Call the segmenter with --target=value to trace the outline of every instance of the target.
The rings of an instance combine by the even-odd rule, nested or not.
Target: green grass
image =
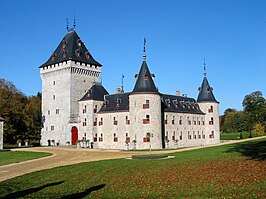
[[[240,138],[240,132],[235,132],[237,133],[221,133],[220,135],[220,139],[223,140],[239,140]],[[245,139],[249,138],[250,134],[250,132],[242,132],[242,138]],[[252,132],[252,137],[257,137],[253,134]]]
[[[17,198],[21,197],[34,198],[106,198],[266,198],[266,139],[260,139],[260,140],[203,149],[169,154],[176,157],[172,159],[154,160],[129,160],[125,159],[109,160],[86,163],[62,167],[36,172],[2,182],[0,188],[0,198]]]
[[[142,155],[132,155],[132,159],[146,160],[157,159],[167,158],[168,156],[168,154],[146,154]]]
[[[0,166],[15,163],[17,163],[28,160],[35,159],[48,156],[52,154],[48,153],[40,152],[35,152],[17,151],[1,151],[0,149]]]

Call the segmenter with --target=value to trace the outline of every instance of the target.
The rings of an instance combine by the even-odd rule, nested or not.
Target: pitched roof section
[[[99,112],[98,113],[112,112],[125,111],[129,111],[129,94],[131,93],[122,93],[120,94],[106,95],[105,98],[105,100]]]
[[[164,111],[167,112],[185,113],[198,114],[204,114],[201,110],[195,99],[181,96],[170,95],[164,94],[162,96],[162,100]]]
[[[142,64],[141,68],[138,75],[137,76],[137,80],[134,88],[132,92],[133,93],[137,93],[141,92],[148,93],[158,93],[158,91],[156,87],[151,74],[147,65],[146,61],[144,60]]]
[[[218,101],[216,100],[212,91],[213,89],[210,85],[208,81],[206,76],[205,76],[202,83],[201,87],[199,87],[199,94],[197,100],[197,102],[214,102],[218,103]]]
[[[90,52],[89,52],[84,44],[80,38],[77,34],[75,30],[73,30],[68,32],[67,33],[58,46],[54,52],[50,57],[47,62],[40,66],[40,68],[50,65],[63,62],[64,61],[72,60],[87,64],[91,64],[97,66],[103,66],[93,58]]]
[[[104,101],[104,95],[108,95],[109,94],[104,87],[100,84],[96,84],[92,86],[87,92],[80,100],[80,101],[93,100]]]

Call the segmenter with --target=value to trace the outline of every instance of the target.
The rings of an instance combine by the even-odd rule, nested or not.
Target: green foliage
[[[220,135],[220,139],[223,140],[234,140],[245,139],[249,138],[250,134],[250,132],[237,132],[233,133],[221,133]],[[242,134],[242,139],[241,137]]]
[[[16,163],[28,160],[40,158],[45,157],[52,155],[53,154],[41,152],[34,152],[16,151],[4,151],[0,153],[0,166],[9,164]]]
[[[15,144],[17,139],[26,140],[24,139],[35,140],[39,140],[40,136],[41,124],[40,126],[41,118],[41,95],[39,94],[36,96],[27,97],[13,85],[13,83],[0,78],[0,116],[4,118],[5,122],[4,123],[4,143]]]
[[[259,123],[266,128],[266,101],[261,92],[259,91],[255,91],[257,92],[253,92],[250,94],[245,96],[242,103],[244,110],[242,111],[238,111],[234,109],[230,108],[226,110],[225,109],[224,116],[221,117],[221,131],[226,133],[235,132],[249,131],[253,130],[253,126],[257,123]]]
[[[83,163],[75,165],[61,167],[32,173],[1,182],[0,193],[0,197],[19,198],[265,198],[266,176],[262,174],[265,173],[265,145],[266,139],[262,139],[261,141],[249,142],[238,144],[214,147],[204,149],[170,154],[176,157],[172,159],[143,161],[120,159]]]
[[[254,134],[257,136],[263,136],[265,133],[265,127],[259,123],[258,123],[254,125],[253,130]]]

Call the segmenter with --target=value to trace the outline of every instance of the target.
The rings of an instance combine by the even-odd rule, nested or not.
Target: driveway
[[[266,138],[266,136],[262,136],[264,137],[253,138],[242,140],[232,141],[228,141],[223,143],[212,145],[195,147],[173,150],[144,152],[140,152],[136,151],[130,152],[115,150],[106,150],[74,148],[64,147],[47,147],[25,148],[15,149],[12,151],[27,151],[44,152],[48,152],[53,154],[51,156],[33,160],[30,160],[18,163],[14,163],[9,165],[0,166],[0,182],[11,178],[19,176],[36,171],[62,166],[75,164],[83,162],[89,162],[103,160],[112,159],[125,158],[130,157],[135,154],[154,153],[170,153],[179,152],[204,148],[215,146],[223,145],[242,142],[250,140],[254,140],[264,138]]]

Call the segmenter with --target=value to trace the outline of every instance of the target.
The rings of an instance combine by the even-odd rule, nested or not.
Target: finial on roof
[[[206,72],[206,68],[205,57],[204,60],[204,77],[206,77],[207,73]]]
[[[146,61],[146,38],[144,36],[144,40],[143,53],[143,60]]]
[[[68,18],[66,18],[66,25],[67,33],[69,29]]]
[[[124,93],[124,80],[123,82],[124,78],[124,75],[122,73],[122,79],[121,77],[122,82],[121,89],[121,93]]]
[[[76,18],[74,14],[74,20],[73,27],[75,31],[76,28]]]

